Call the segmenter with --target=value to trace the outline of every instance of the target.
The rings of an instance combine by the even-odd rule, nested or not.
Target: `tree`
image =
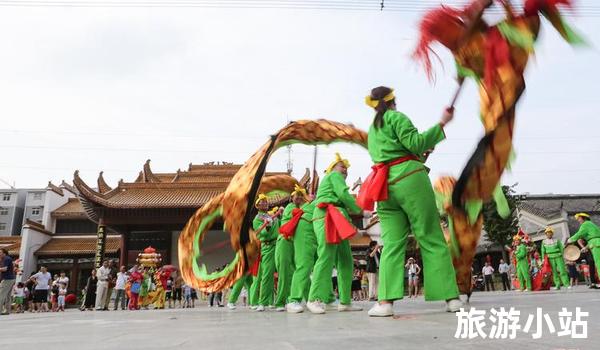
[[[483,205],[484,228],[486,239],[501,246],[502,248],[504,260],[507,261],[505,246],[510,245],[513,236],[518,232],[519,226],[517,212],[517,208],[519,204],[520,198],[516,193],[515,188],[517,184],[510,186],[502,186],[503,192],[507,200],[511,214],[506,218],[502,218],[497,212],[496,204],[493,200]]]

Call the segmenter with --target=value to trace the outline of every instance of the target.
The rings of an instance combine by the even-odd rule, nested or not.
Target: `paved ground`
[[[578,306],[589,312],[588,323],[588,339],[576,339],[549,334],[548,327],[544,325],[544,338],[533,340],[532,335],[536,329],[535,322],[528,334],[518,332],[516,340],[493,340],[477,338],[470,340],[453,338],[457,328],[457,316],[443,311],[444,304],[439,302],[424,302],[422,298],[396,302],[394,318],[376,319],[367,317],[366,312],[345,313],[331,312],[325,315],[275,313],[274,311],[259,313],[242,308],[232,311],[222,308],[210,308],[203,306],[191,309],[154,310],[134,312],[122,311],[112,312],[82,312],[71,309],[64,313],[22,314],[0,317],[0,349],[26,349],[39,348],[69,350],[74,349],[230,349],[346,349],[471,349],[475,348],[496,349],[596,349],[600,348],[600,291],[580,287],[573,290],[528,293],[508,292],[474,293],[471,302],[472,307],[489,311],[492,307],[513,306],[523,315],[519,324],[523,327],[528,314],[535,314],[538,306],[548,314],[556,328],[560,330],[558,313],[563,306],[573,313]],[[489,323],[483,330],[489,334],[491,327]]]

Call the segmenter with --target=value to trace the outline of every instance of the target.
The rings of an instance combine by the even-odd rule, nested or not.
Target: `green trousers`
[[[243,287],[246,287],[249,295],[251,293],[250,292],[253,280],[253,276],[248,274],[243,276],[237,281],[235,283],[232,288],[231,293],[229,297],[228,303],[235,304],[237,303],[240,294]]]
[[[553,278],[555,288],[560,288],[562,282],[562,286],[568,287],[570,285],[563,257],[560,255],[554,257],[548,256],[550,264],[552,268]]]
[[[521,290],[525,289],[524,287],[530,291],[532,290],[531,283],[530,269],[529,264],[526,259],[522,260],[518,260],[517,263],[517,276],[519,281],[520,287]]]
[[[275,307],[282,307],[286,305],[290,292],[291,284],[295,268],[294,261],[294,244],[292,239],[288,240],[280,236],[277,240],[275,251],[275,264],[278,275],[277,293],[275,301]]]
[[[591,248],[590,250],[592,254],[594,261],[596,270],[599,276],[600,276],[600,238],[592,238],[594,239],[590,239],[587,243]],[[592,275],[595,271],[589,271]],[[598,280],[597,283],[600,283]]]
[[[252,306],[257,306],[259,302],[260,290],[260,286],[261,274],[260,267],[259,270],[257,274],[257,276],[252,276],[252,284],[249,290],[249,305]]]
[[[434,193],[427,172],[421,171],[408,176],[394,183],[388,185],[388,199],[378,203],[377,210],[380,221],[383,246],[380,262],[378,296],[379,300],[391,301],[403,298],[404,294],[405,253],[408,235],[412,232],[418,242],[423,261],[424,285],[425,300],[446,300],[458,297],[459,293],[456,281],[456,277],[449,250],[440,225],[440,219],[435,201]]]
[[[290,291],[289,302],[298,302],[307,301],[310,287],[310,275],[313,270],[316,258],[317,246],[317,242],[312,223],[305,220],[301,220],[298,224],[296,232],[293,238],[295,271],[292,278]]]
[[[351,304],[351,289],[353,270],[353,259],[350,244],[348,240],[344,240],[338,244],[330,244],[326,242],[325,231],[324,209],[316,209],[313,217],[320,218],[313,221],[313,226],[317,241],[317,259],[314,267],[312,283],[310,288],[308,301],[314,301],[318,300],[327,303],[332,301],[332,274],[334,266],[337,270],[338,288],[340,304],[348,305]],[[348,217],[345,211],[341,210],[347,218]]]
[[[274,297],[274,284],[275,262],[275,242],[268,244],[261,244],[261,257],[259,279],[260,292],[259,293],[258,305],[267,306],[273,305]]]

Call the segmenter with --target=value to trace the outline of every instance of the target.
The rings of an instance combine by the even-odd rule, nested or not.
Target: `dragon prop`
[[[264,176],[269,157],[279,148],[293,143],[312,144],[329,144],[335,142],[349,142],[366,147],[367,133],[350,125],[324,120],[301,120],[290,123],[275,134],[244,164],[234,176],[224,193],[212,199],[199,209],[190,219],[181,233],[179,240],[179,263],[183,279],[194,288],[207,292],[217,291],[229,287],[245,273],[257,258],[260,248],[259,242],[251,226],[252,218],[255,213],[253,204],[258,192],[267,193],[275,191],[292,192],[297,182],[289,175]],[[225,228],[230,234],[231,246],[236,253],[234,259],[220,272],[208,273],[205,266],[198,263],[201,253],[202,239],[213,223],[221,216],[225,224]]]
[[[471,294],[471,266],[482,225],[481,207],[483,203],[495,198],[504,215],[510,214],[498,186],[501,177],[511,158],[515,116],[515,107],[525,89],[524,71],[533,52],[540,28],[540,14],[545,17],[567,42],[580,45],[584,41],[568,26],[561,16],[558,5],[571,6],[571,0],[526,0],[522,13],[516,13],[508,0],[499,1],[505,10],[507,18],[494,25],[488,25],[482,18],[485,9],[493,4],[493,0],[475,0],[462,9],[442,6],[427,13],[420,24],[421,39],[414,53],[414,59],[422,62],[430,80],[433,76],[430,54],[435,54],[431,48],[431,43],[438,42],[451,51],[456,61],[458,79],[461,85],[465,78],[473,78],[479,86],[480,102],[480,114],[485,133],[467,163],[458,180],[447,178],[440,179],[435,186],[441,209],[449,217],[450,245],[453,254],[459,288],[462,293]]]

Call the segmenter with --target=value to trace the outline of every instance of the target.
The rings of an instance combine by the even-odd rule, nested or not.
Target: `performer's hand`
[[[454,107],[449,107],[445,109],[441,119],[440,121],[440,125],[443,127],[453,119],[454,115]]]

